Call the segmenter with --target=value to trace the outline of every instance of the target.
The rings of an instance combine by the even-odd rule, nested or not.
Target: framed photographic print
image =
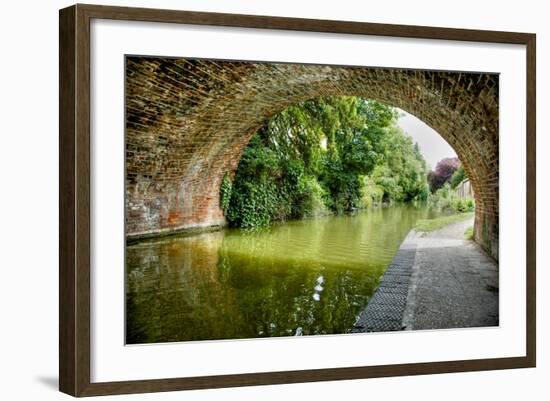
[[[76,396],[84,396],[517,368],[535,366],[535,34],[85,5],[76,5],[60,11],[60,391]]]

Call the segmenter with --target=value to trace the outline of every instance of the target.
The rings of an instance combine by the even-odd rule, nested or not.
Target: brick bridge
[[[388,69],[286,64],[271,64],[159,58],[128,57],[126,67],[126,220],[128,237],[138,237],[198,227],[204,227],[224,224],[224,217],[219,205],[219,188],[223,175],[236,169],[242,151],[250,137],[265,121],[291,104],[320,96],[354,95],[377,100],[402,109],[416,116],[437,131],[453,148],[464,165],[474,190],[476,201],[475,239],[498,260],[498,76],[490,74],[450,73]]]

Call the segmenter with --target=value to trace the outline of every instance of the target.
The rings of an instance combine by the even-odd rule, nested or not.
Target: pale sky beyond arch
[[[413,141],[419,144],[420,150],[430,169],[434,169],[438,161],[444,158],[453,157],[457,157],[457,155],[449,144],[434,130],[418,118],[398,108],[401,116],[398,120],[398,124],[408,135],[412,137]]]

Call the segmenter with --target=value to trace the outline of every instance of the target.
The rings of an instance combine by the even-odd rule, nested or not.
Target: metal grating
[[[382,278],[378,287],[365,309],[359,315],[352,331],[353,333],[364,332],[398,331],[403,329],[402,325],[402,321],[407,299],[409,284],[416,253],[416,243],[405,241],[393,259]]]

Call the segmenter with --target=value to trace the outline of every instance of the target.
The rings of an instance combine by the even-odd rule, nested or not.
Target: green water
[[[350,331],[360,310],[365,307],[379,280],[408,232],[419,218],[433,217],[426,208],[404,205],[370,210],[353,216],[341,216],[281,223],[262,230],[252,231],[229,229],[188,237],[171,237],[156,241],[148,241],[128,246],[126,250],[126,317],[126,340],[128,344],[200,340],[345,333]]]

